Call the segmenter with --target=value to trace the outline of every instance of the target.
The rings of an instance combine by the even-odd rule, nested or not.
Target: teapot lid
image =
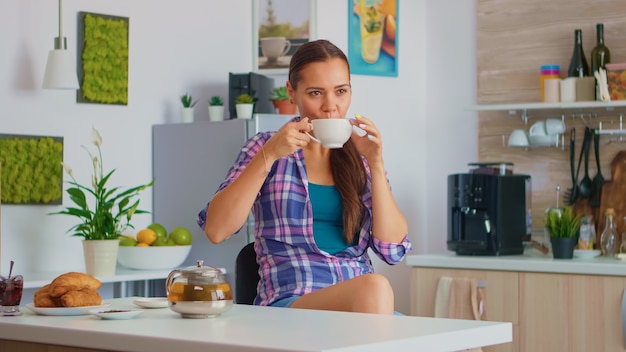
[[[196,265],[187,267],[181,270],[181,275],[189,277],[215,277],[223,274],[220,272],[222,271],[217,268],[209,266],[203,266],[203,260],[197,260]]]

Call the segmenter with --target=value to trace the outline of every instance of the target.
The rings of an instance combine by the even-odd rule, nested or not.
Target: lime
[[[162,225],[158,223],[151,223],[147,228],[151,229],[156,233],[157,237],[162,237],[166,238],[167,236],[167,232],[166,228]]]
[[[166,246],[176,246],[176,244],[173,239],[169,238],[167,240]]]
[[[133,237],[129,236],[120,236],[119,241],[119,245],[122,246],[136,246],[137,242]]]
[[[183,227],[178,227],[176,228],[175,228],[170,232],[169,237],[170,238],[178,245],[190,245],[192,242],[192,236],[189,230]]]
[[[155,241],[151,246],[166,246],[168,242],[168,239],[165,237],[157,237],[157,238]]]

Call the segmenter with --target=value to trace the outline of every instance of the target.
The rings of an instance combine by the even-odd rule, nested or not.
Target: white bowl
[[[191,249],[191,245],[186,246],[157,246],[143,247],[121,246],[119,248],[117,260],[120,265],[131,269],[148,270],[171,269],[180,266],[186,259]]]

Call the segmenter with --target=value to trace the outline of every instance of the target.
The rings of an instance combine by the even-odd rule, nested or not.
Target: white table
[[[512,338],[512,323],[397,316],[239,305],[235,305],[231,310],[214,319],[184,319],[169,309],[146,309],[139,317],[130,320],[106,321],[90,315],[80,316],[43,316],[34,314],[26,307],[21,308],[23,315],[18,317],[0,317],[0,339],[115,351],[219,351],[230,352],[253,351],[391,351],[451,351],[510,342]],[[110,300],[111,308],[123,308],[134,307],[132,297]]]

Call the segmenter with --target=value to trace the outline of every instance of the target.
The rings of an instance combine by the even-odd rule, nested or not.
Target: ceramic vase
[[[252,119],[254,104],[236,104],[236,112],[237,118],[242,119]]]
[[[86,270],[86,273],[95,276],[115,276],[118,251],[119,247],[119,242],[116,238],[115,240],[83,240],[83,246]]]
[[[291,103],[289,100],[273,100],[272,102],[274,106],[278,111],[279,114],[295,115],[296,113],[297,108],[296,104]]]
[[[224,106],[208,106],[209,120],[212,121],[221,121],[223,120],[224,112]]]
[[[574,250],[576,245],[578,241],[577,237],[566,238],[562,237],[550,237],[551,246],[554,259],[572,259]]]
[[[189,123],[193,122],[194,116],[194,109],[192,108],[182,108],[181,114],[181,118],[182,122],[187,123]]]

